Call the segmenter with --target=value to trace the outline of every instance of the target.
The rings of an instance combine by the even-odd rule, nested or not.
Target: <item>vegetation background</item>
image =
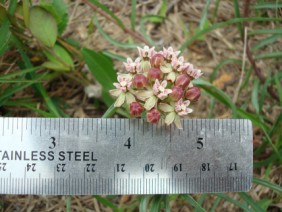
[[[1,195],[0,202],[1,211],[144,211],[255,211],[282,211],[282,164],[282,44],[282,1],[250,0],[241,1],[237,0],[148,0],[144,1],[130,0],[99,1],[95,0],[36,0],[10,1],[0,0],[0,115],[7,117],[101,117],[114,100],[107,94],[116,78],[116,70],[123,69],[122,61],[127,57],[137,57],[136,46],[153,45],[158,49],[171,46],[182,51],[183,56],[204,71],[203,80],[199,80],[194,83],[202,89],[202,97],[194,107],[195,112],[190,118],[248,118],[254,123],[254,176],[252,190],[246,193],[208,194],[187,195],[121,196],[21,196]],[[120,111],[123,116],[128,117],[127,113]]]

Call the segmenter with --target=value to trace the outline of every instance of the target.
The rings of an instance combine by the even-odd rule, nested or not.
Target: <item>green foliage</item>
[[[68,9],[66,3],[65,4],[64,0],[41,0],[40,2],[40,6],[42,7],[51,14],[52,14],[55,19],[57,23],[58,29],[58,31],[60,35],[63,33],[67,26],[68,22]]]
[[[82,48],[82,53],[83,57],[91,72],[99,83],[101,84],[103,88],[102,97],[104,102],[109,106],[113,103],[113,100],[109,93],[109,90],[113,89],[113,83],[116,82],[117,77],[116,72],[113,67],[112,61],[106,56],[101,53],[88,49],[84,48],[83,50]]]
[[[30,30],[35,37],[41,42],[48,47],[53,47],[56,41],[57,37],[58,29],[55,18],[49,13],[45,10],[38,6],[35,6],[30,9],[29,25],[28,25]]]
[[[56,43],[53,49],[51,49],[45,50],[44,53],[49,60],[43,63],[42,66],[49,69],[57,71],[69,71],[73,70],[74,66],[73,60],[72,59],[70,55],[65,48],[57,44]]]

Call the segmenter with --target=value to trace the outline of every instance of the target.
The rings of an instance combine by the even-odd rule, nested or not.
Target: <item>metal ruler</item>
[[[179,130],[173,126],[159,126],[150,124],[141,119],[64,118],[0,118],[0,193],[5,194],[71,195],[102,194],[165,194],[248,191],[252,183],[253,161],[253,144],[252,125],[250,121],[241,119],[198,119],[182,120],[183,129]]]

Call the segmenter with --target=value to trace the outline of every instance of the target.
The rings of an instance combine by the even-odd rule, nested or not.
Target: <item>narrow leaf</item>
[[[282,187],[280,185],[272,183],[266,180],[257,178],[253,178],[253,183],[262,185],[263,186],[267,187],[271,189],[276,192],[281,194],[282,192]]]
[[[136,13],[136,6],[137,0],[131,0],[131,29],[134,30],[135,30]]]
[[[257,114],[259,113],[259,107],[260,109],[259,105],[258,96],[259,87],[260,83],[258,79],[256,79],[254,83],[254,86],[253,87],[251,100],[253,105],[255,109]]]
[[[186,199],[197,211],[201,212],[205,212],[205,209],[201,207],[199,203],[193,199],[193,197],[188,194]]]
[[[82,48],[82,53],[83,57],[91,72],[96,79],[102,86],[103,88],[102,93],[102,97],[105,103],[109,106],[113,103],[113,100],[108,91],[114,88],[113,83],[117,81],[117,75],[115,70],[114,70],[112,61],[106,56],[101,53],[95,52],[95,51],[84,48],[83,50]]]

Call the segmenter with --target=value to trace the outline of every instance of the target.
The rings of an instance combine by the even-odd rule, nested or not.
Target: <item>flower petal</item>
[[[118,97],[114,104],[114,107],[118,107],[122,106],[125,101],[125,93],[121,92],[121,93]]]
[[[183,129],[181,122],[180,117],[176,115],[174,122],[177,128],[179,129]]]
[[[145,102],[144,107],[146,110],[150,110],[154,107],[157,102],[158,99],[154,96],[152,96]]]
[[[136,91],[135,94],[136,98],[140,100],[144,101],[152,96],[153,96],[153,92],[150,90],[144,90],[140,91]]]
[[[160,103],[159,105],[159,109],[164,112],[168,113],[169,112],[173,112],[174,110],[174,109],[171,105],[164,103]]]
[[[118,97],[121,93],[122,91],[119,89],[112,89],[114,90],[109,90],[110,95],[115,96],[113,97]]]
[[[168,73],[172,72],[172,68],[170,64],[168,63],[160,67],[160,70],[164,73]]]
[[[127,104],[131,104],[131,103],[136,101],[135,98],[131,93],[127,92],[126,95],[126,100]]]
[[[176,113],[174,112],[170,112],[165,118],[165,122],[168,126],[169,125],[174,121],[176,117]]]

